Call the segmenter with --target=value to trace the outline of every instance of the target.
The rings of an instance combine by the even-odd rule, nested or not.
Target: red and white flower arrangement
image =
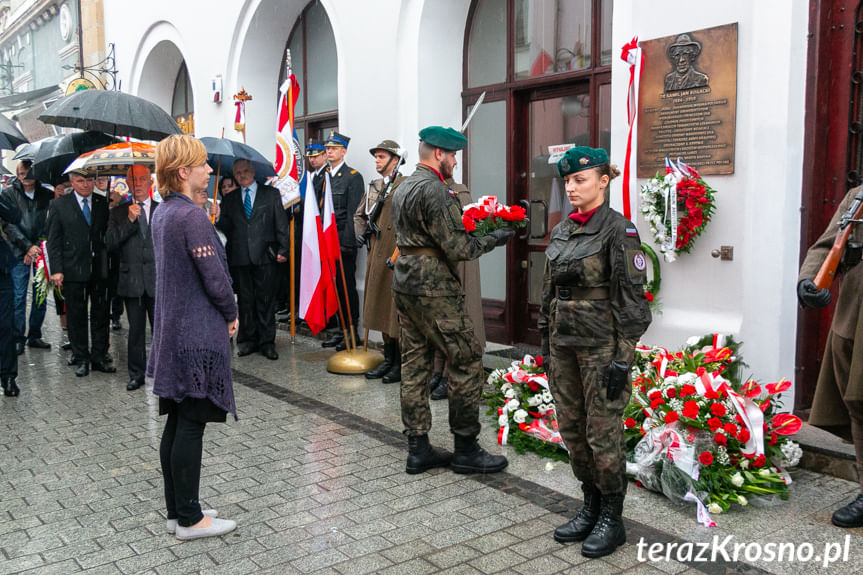
[[[520,228],[527,225],[526,213],[524,208],[515,205],[509,206],[499,202],[495,196],[483,196],[475,203],[466,204],[463,208],[462,222],[466,231],[477,237],[488,235],[492,231],[506,227]]]
[[[800,446],[789,438],[800,429],[802,421],[794,415],[779,412],[781,401],[780,394],[792,385],[786,380],[762,385],[753,380],[741,382],[740,374],[743,364],[738,355],[739,344],[718,334],[689,339],[683,349],[673,353],[664,348],[638,347],[631,399],[625,411],[623,424],[628,456],[627,471],[645,487],[663,493],[672,500],[697,502],[699,522],[714,526],[709,514],[727,512],[733,503],[746,506],[751,498],[776,496],[786,500],[790,492],[791,478],[785,470],[798,464],[802,453]]]
[[[50,279],[50,275],[47,256],[47,242],[43,240],[40,244],[40,254],[31,265],[31,267],[36,296],[36,303],[40,305],[44,302],[50,289],[52,289]],[[55,288],[58,294],[62,296],[60,288]]]
[[[664,176],[658,173],[641,187],[641,211],[666,262],[673,262],[680,252],[689,253],[697,237],[703,233],[715,210],[715,192],[699,175],[695,169],[678,160],[676,164],[666,158],[666,172]]]

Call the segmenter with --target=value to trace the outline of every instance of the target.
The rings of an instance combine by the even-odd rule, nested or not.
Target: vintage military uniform
[[[858,263],[849,269],[841,271],[841,282],[837,301],[825,348],[812,407],[808,422],[853,440],[858,470],[863,469],[863,316],[860,311],[863,294],[863,265]],[[850,207],[856,195],[863,187],[857,187],[849,191],[838,207],[825,231],[809,249],[800,270],[798,284],[814,279],[831,248],[839,229],[838,220]],[[863,527],[863,494],[856,501],[837,511],[833,517],[833,523],[842,527]],[[819,302],[809,302],[805,294],[801,299],[804,306],[821,307],[829,303],[829,290],[822,290],[823,299]],[[856,224],[848,242],[863,242],[863,228]],[[863,491],[863,473],[858,471],[858,479]]]
[[[549,384],[555,399],[560,431],[568,450],[574,475],[584,484],[586,504],[594,500],[593,523],[599,516],[599,495],[615,497],[621,509],[627,486],[622,415],[631,393],[631,384],[628,380],[616,399],[607,398],[608,371],[613,360],[632,362],[636,343],[651,321],[651,315],[643,291],[646,275],[646,262],[635,225],[603,202],[583,225],[571,216],[553,228],[546,252],[547,257],[539,324],[543,340],[543,353],[550,358]],[[559,170],[562,177],[580,170],[579,162],[588,169],[609,163],[604,151],[578,146],[569,151],[560,162],[567,165]],[[586,538],[589,531],[579,538],[557,537],[559,541],[574,541]]]

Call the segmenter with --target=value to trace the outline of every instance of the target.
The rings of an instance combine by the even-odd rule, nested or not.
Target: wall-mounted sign
[[[75,92],[82,90],[94,89],[98,89],[96,85],[91,81],[87,79],[83,78],[76,78],[71,81],[68,85],[66,90],[65,95],[69,95]]]
[[[639,94],[637,177],[651,178],[658,171],[664,173],[666,156],[676,161],[678,157],[704,175],[734,173],[738,25],[734,23],[713,28],[699,30],[641,42],[645,60],[642,72]]]

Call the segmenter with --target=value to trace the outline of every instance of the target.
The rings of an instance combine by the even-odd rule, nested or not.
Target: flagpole
[[[291,204],[290,236],[289,288],[290,296],[289,308],[290,312],[290,338],[291,344],[295,344],[295,292],[296,288],[295,283],[295,227],[294,208]],[[293,132],[294,127],[293,108],[293,82],[288,86],[287,101],[287,105],[289,113],[289,122]],[[286,49],[286,79],[290,78],[292,74],[292,62],[290,49]],[[303,161],[296,157],[294,161]]]

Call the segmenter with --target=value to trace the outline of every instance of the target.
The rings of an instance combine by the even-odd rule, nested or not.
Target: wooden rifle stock
[[[836,237],[832,246],[821,266],[814,280],[815,285],[820,289],[830,289],[835,276],[848,240],[853,229],[853,224],[863,216],[863,192],[858,192],[857,196],[847,212],[843,215],[839,222],[840,230]]]

